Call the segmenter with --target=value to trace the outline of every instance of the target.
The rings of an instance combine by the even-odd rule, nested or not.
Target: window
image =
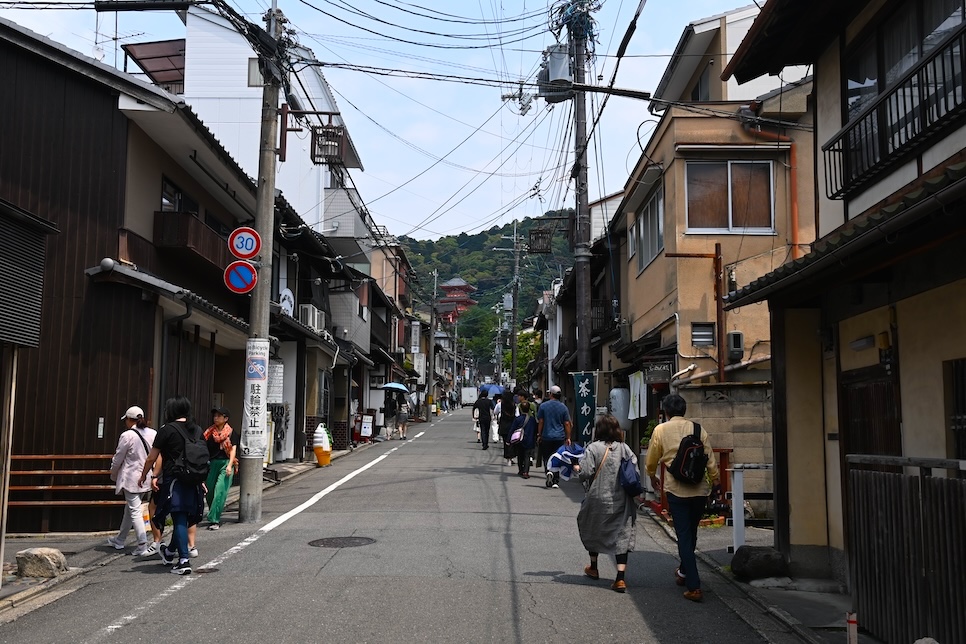
[[[887,134],[885,138],[892,152],[922,129],[920,104],[923,99],[930,105],[941,101],[936,92],[945,92],[949,87],[962,84],[962,62],[959,55],[952,56],[944,64],[926,69],[927,77],[936,75],[937,70],[950,77],[946,79],[923,78],[920,74],[905,75],[962,26],[964,19],[964,0],[906,0],[871,34],[845,54],[843,62],[843,92],[846,98],[845,117],[847,124],[855,119],[884,92],[894,90],[896,95],[887,102],[883,121],[875,124],[875,130],[882,128]],[[878,146],[878,138],[873,130],[849,145]],[[926,87],[920,87],[925,79]]]
[[[692,90],[690,97],[691,101],[700,102],[710,101],[710,65],[706,65]]]
[[[317,416],[321,417],[325,422],[329,422],[331,396],[330,393],[330,375],[326,370],[318,369]]]
[[[692,329],[691,333],[693,346],[715,346],[715,323],[692,323]]]
[[[248,87],[262,87],[264,84],[264,80],[259,67],[258,58],[250,58],[248,61],[248,78],[247,83]]]
[[[638,229],[639,216],[628,226],[628,257],[629,259],[634,257],[637,251]]]
[[[200,211],[198,204],[193,198],[186,194],[177,186],[165,177],[162,177],[161,212],[168,212],[191,213],[197,215]]]
[[[774,232],[772,170],[771,161],[728,161],[724,162],[688,162],[687,167],[687,214],[689,231],[764,232]]]
[[[664,249],[663,238],[663,190],[660,184],[652,196],[639,212],[635,224],[635,231],[638,245],[637,264],[638,270],[641,271]]]

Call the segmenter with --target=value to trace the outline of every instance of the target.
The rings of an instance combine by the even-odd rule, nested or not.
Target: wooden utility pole
[[[275,207],[276,147],[278,120],[278,102],[281,80],[277,75],[278,66],[260,57],[260,65],[264,82],[263,89],[255,220],[255,227],[262,241],[262,252],[256,285],[252,293],[250,323],[250,336],[246,352],[246,387],[241,432],[241,454],[239,460],[239,519],[243,524],[261,520],[262,496],[262,469],[268,446],[266,414],[267,374],[269,348],[270,304],[272,281],[272,257]],[[269,35],[277,41],[281,33],[282,22],[275,1],[268,17]],[[264,387],[260,387],[250,372],[260,364],[265,368]]]
[[[591,314],[590,236],[589,200],[588,196],[586,99],[584,91],[575,91],[574,98],[575,123],[576,181],[575,277],[576,281],[577,371],[584,372],[591,370],[590,340],[592,335]],[[571,36],[574,47],[574,87],[582,86],[585,81],[586,33],[581,25],[571,31]]]

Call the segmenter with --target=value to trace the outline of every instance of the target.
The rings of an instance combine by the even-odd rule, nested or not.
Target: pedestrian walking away
[[[629,553],[634,550],[637,501],[621,487],[619,474],[622,461],[626,459],[637,465],[637,460],[632,450],[623,442],[624,436],[615,417],[608,414],[598,418],[595,427],[596,440],[586,448],[583,459],[573,467],[585,488],[586,493],[577,516],[578,529],[583,546],[588,551],[590,563],[584,570],[585,575],[593,579],[599,579],[598,557],[601,553],[615,555],[617,574],[611,587],[615,592],[626,593],[625,575]]]
[[[158,457],[162,458],[162,473],[158,484],[157,513],[151,520],[159,529],[163,530],[165,520],[170,514],[173,524],[172,542],[167,545],[162,544],[159,553],[164,565],[172,565],[171,573],[182,575],[191,573],[188,529],[199,522],[203,513],[204,501],[204,484],[209,468],[209,458],[204,432],[191,418],[191,403],[185,396],[177,396],[167,400],[165,404],[165,423],[158,432],[155,442],[142,470],[139,484],[143,484]]]
[[[717,498],[721,493],[719,473],[713,450],[706,431],[702,428],[699,435],[708,459],[706,475],[697,483],[682,482],[670,475],[665,477],[664,490],[677,538],[680,566],[673,574],[677,585],[687,587],[683,597],[692,601],[701,601],[703,597],[695,554],[699,524],[705,510],[709,494]],[[655,427],[648,448],[645,468],[656,491],[661,494],[661,483],[657,476],[657,469],[662,462],[667,468],[674,460],[682,440],[694,432],[695,424],[684,417],[687,410],[687,403],[680,395],[672,394],[662,400],[662,407],[669,420]]]
[[[571,445],[571,438],[572,424],[568,408],[561,402],[562,394],[559,386],[553,385],[549,390],[550,398],[539,405],[536,416],[538,422],[537,437],[539,456],[547,476],[547,487],[559,488],[559,475],[547,471],[547,461],[562,445]]]
[[[477,421],[480,432],[480,437],[482,444],[482,449],[487,451],[490,435],[490,429],[493,409],[489,399],[487,390],[483,389],[480,393],[479,397],[473,406],[473,417]]]
[[[404,395],[400,394],[401,399],[397,409],[396,421],[400,434],[400,440],[406,440],[407,436],[406,435],[408,427],[410,415],[410,406]]]
[[[500,414],[498,420],[498,431],[500,438],[503,443],[503,456],[506,466],[512,465],[516,456],[517,448],[509,444],[510,429],[517,415],[517,408],[514,402],[513,397],[508,391],[501,395]]]
[[[227,408],[219,407],[212,409],[213,424],[204,431],[204,437],[207,443],[210,461],[209,472],[206,483],[208,512],[207,517],[209,530],[216,530],[220,528],[221,518],[234,475],[238,466],[236,450],[240,440],[240,431],[233,429],[229,423],[230,413]]]
[[[124,496],[126,505],[118,533],[115,537],[108,538],[108,543],[117,550],[125,549],[127,536],[133,527],[137,540],[137,546],[131,554],[135,556],[142,556],[146,554],[149,547],[142,506],[151,490],[151,484],[138,480],[155,439],[156,431],[147,426],[143,410],[137,406],[131,406],[121,418],[127,428],[120,434],[111,466],[110,477],[115,483],[115,494]]]
[[[511,441],[516,433],[520,433],[519,440],[510,446],[515,448],[518,470],[518,475],[525,479],[529,479],[530,462],[536,442],[536,434],[537,424],[536,420],[531,414],[531,406],[528,401],[524,400],[519,403],[520,415],[515,418],[510,428]]]

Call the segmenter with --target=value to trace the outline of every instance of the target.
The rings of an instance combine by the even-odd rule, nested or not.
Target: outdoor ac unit
[[[326,329],[325,312],[310,304],[303,304],[299,306],[299,320],[302,324],[311,328],[319,333]]]

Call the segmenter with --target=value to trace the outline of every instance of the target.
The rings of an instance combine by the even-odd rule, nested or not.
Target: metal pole
[[[431,404],[435,399],[434,395],[435,387],[435,327],[437,290],[438,274],[438,270],[433,270],[434,283],[431,307],[429,329],[429,339],[426,393],[426,419],[429,420],[431,416]]]
[[[591,337],[591,288],[590,261],[592,254],[590,250],[590,228],[587,177],[587,138],[585,93],[577,90],[574,97],[576,161],[577,165],[575,255],[576,299],[577,351],[577,371],[591,371],[590,341]],[[583,85],[585,78],[586,34],[579,30],[574,34],[575,56],[574,70],[575,84]]]
[[[512,292],[512,306],[510,330],[511,354],[511,369],[510,378],[515,384],[517,377],[517,329],[516,329],[518,309],[519,287],[520,280],[519,275],[520,253],[520,249],[517,236],[517,221],[514,220],[513,236],[514,266],[514,280]]]
[[[725,382],[725,363],[727,356],[727,348],[725,344],[725,323],[723,302],[724,286],[723,281],[722,248],[720,243],[715,243],[714,269],[715,273],[714,292],[716,308],[716,321],[718,350],[717,373],[717,380],[719,384]]]
[[[280,79],[270,72],[269,65],[263,65],[264,84],[263,88],[255,227],[262,240],[262,250],[257,283],[252,293],[250,334],[246,354],[246,388],[241,432],[239,519],[243,524],[261,520],[262,492],[262,469],[268,446],[266,415],[267,371],[268,364],[270,311],[269,307],[271,294],[275,188],[275,165]],[[276,7],[274,2],[269,19],[272,38],[278,38],[278,27],[282,21],[276,20]]]

